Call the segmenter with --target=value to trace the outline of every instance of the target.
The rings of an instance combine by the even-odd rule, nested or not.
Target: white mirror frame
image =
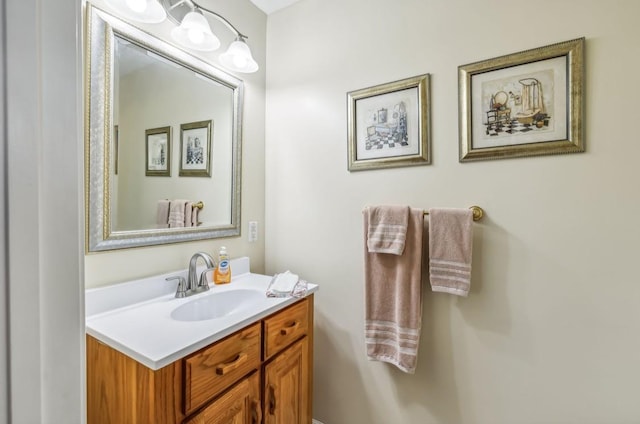
[[[240,236],[241,200],[241,137],[244,88],[242,80],[230,75],[191,55],[106,13],[87,3],[85,33],[85,213],[86,251],[91,252],[236,236]],[[110,190],[109,167],[111,160],[109,152],[112,141],[113,100],[114,39],[116,35],[134,42],[181,65],[215,80],[233,91],[232,167],[231,224],[221,226],[122,231],[112,231],[110,219]]]

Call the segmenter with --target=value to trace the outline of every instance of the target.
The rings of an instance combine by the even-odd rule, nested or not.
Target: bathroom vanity
[[[87,322],[87,395],[88,423],[196,423],[311,424],[313,317],[313,294],[318,287],[311,284],[305,298],[267,298],[264,294],[271,277],[246,272],[234,278],[232,283],[186,299],[175,299],[171,293],[123,306],[111,305],[89,308]],[[239,291],[253,290],[262,292],[263,297],[215,318],[203,319],[197,314],[187,318],[174,312],[190,303],[200,307],[210,296]],[[103,299],[106,303],[121,296],[98,291],[87,294],[89,306],[96,299]],[[140,280],[138,286],[151,286],[150,281]],[[241,269],[242,265],[235,261],[232,267]],[[127,291],[125,286],[110,289]]]
[[[236,236],[240,236],[242,111],[244,102],[244,81],[92,5],[88,1],[85,14],[86,88],[85,128],[87,252],[93,252]],[[314,285],[309,285],[305,298],[268,298],[265,293],[271,277],[250,273],[248,257],[232,261],[233,282],[184,298],[175,298],[177,281],[190,275],[183,271],[86,291],[87,401],[88,423],[135,424],[194,423],[311,424],[311,406]],[[202,175],[183,168],[182,158],[171,154],[171,135],[199,129],[208,141],[213,134],[215,121],[215,143],[208,142],[206,178],[178,178],[182,175]],[[160,199],[190,199],[200,205],[195,227],[158,228],[157,206]],[[157,173],[148,158],[151,135],[163,135],[154,144],[165,169]],[[167,185],[145,177],[163,175]],[[146,165],[144,177],[138,170],[144,158]],[[171,168],[180,170],[178,175],[171,175]]]

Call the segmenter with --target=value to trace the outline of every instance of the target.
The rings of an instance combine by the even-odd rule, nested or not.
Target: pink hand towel
[[[372,253],[384,253],[396,255],[402,255],[405,245],[406,235],[410,208],[407,206],[373,206],[366,208],[365,213],[368,214],[367,243],[368,251]]]
[[[449,293],[466,297],[470,289],[472,254],[473,224],[473,212],[469,209],[430,209],[429,214],[429,268],[432,291]]]
[[[156,228],[168,228],[168,222],[170,206],[170,201],[165,199],[161,199],[163,200],[158,200],[157,205]]]
[[[194,227],[198,226],[199,223],[198,218],[200,209],[198,207],[194,207],[192,210],[191,219],[191,226]]]
[[[184,222],[184,227],[191,227],[192,225],[192,215],[194,207],[193,206],[193,202],[189,201],[185,203]]]
[[[184,227],[185,219],[185,206],[188,200],[173,200],[171,203],[169,213],[169,228],[175,228]]]
[[[410,209],[407,228],[404,252],[400,255],[370,252],[365,241],[365,341],[367,358],[371,360],[389,362],[410,375],[415,372],[422,319],[422,240],[424,220],[422,209]],[[370,214],[364,213],[364,234],[368,235],[369,226],[368,219]]]

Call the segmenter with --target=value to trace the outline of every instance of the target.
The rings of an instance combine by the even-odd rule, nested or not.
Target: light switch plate
[[[251,242],[256,242],[258,239],[258,222],[256,221],[251,221],[249,222],[248,241]]]

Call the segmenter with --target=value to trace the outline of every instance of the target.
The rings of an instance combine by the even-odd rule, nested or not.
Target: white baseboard
[[[315,419],[312,419],[312,424],[323,424],[323,423]]]

